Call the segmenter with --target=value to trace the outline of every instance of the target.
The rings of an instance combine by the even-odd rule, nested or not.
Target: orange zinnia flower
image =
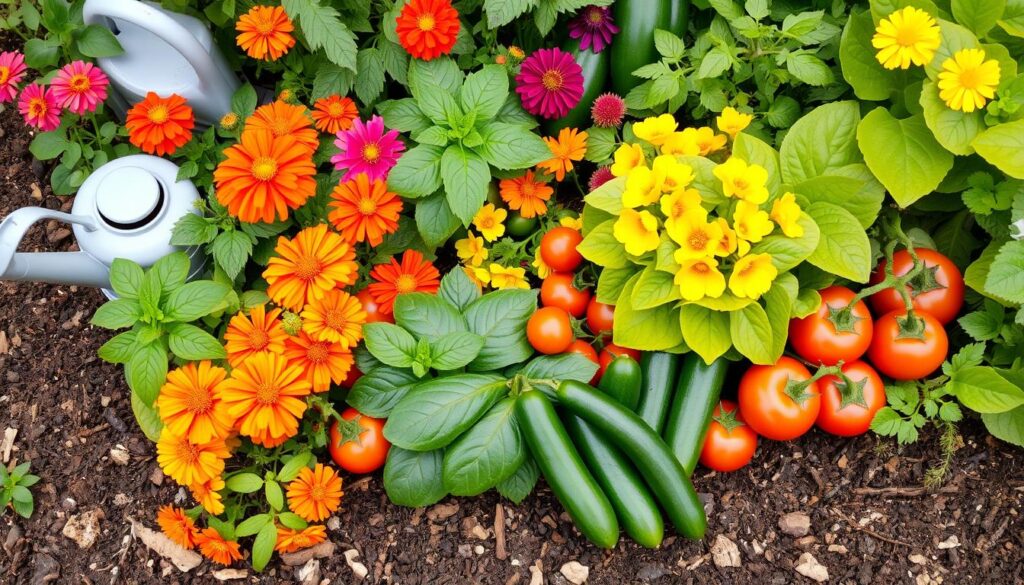
[[[129,142],[146,153],[161,156],[173,154],[177,149],[190,141],[195,123],[192,108],[186,104],[186,100],[177,94],[173,94],[167,98],[162,98],[153,92],[148,92],[144,100],[134,105],[127,113],[125,126],[129,134]]]
[[[164,534],[174,542],[187,549],[193,549],[196,543],[195,538],[198,531],[192,518],[188,517],[182,509],[167,505],[160,508],[157,515],[157,522]]]
[[[312,525],[300,531],[292,530],[282,526],[278,526],[277,537],[277,541],[275,545],[275,551],[279,553],[289,553],[308,548],[325,541],[327,536],[325,527],[322,525]]]
[[[291,363],[300,365],[304,371],[306,380],[311,383],[313,392],[324,392],[330,389],[331,383],[340,384],[347,376],[354,362],[353,356],[349,349],[340,343],[327,341],[317,341],[311,338],[305,331],[301,331],[298,336],[288,337],[285,355]]]
[[[313,127],[313,123],[307,114],[307,107],[300,105],[293,105],[280,100],[257,108],[254,114],[247,119],[245,125],[246,129],[259,129],[268,131],[276,137],[291,136],[314,151],[319,147],[319,135]]]
[[[237,45],[245,51],[251,58],[273,61],[287,53],[290,48],[294,46],[296,41],[291,34],[294,30],[294,26],[282,6],[262,6],[256,5],[249,12],[239,17],[235,28],[239,33],[236,38]]]
[[[231,541],[225,540],[214,528],[206,528],[196,536],[196,541],[203,555],[215,562],[222,565],[229,565],[234,561],[243,559],[239,545],[236,541]]]
[[[317,462],[314,469],[306,467],[302,468],[297,478],[288,484],[287,495],[289,508],[296,514],[309,522],[318,522],[327,518],[339,508],[342,494],[342,477],[332,468]]]
[[[311,384],[306,380],[302,367],[297,364],[290,364],[284,356],[272,354],[255,354],[234,369],[223,390],[222,398],[229,407],[231,414],[237,417],[240,434],[251,437],[257,444],[269,447],[282,443],[298,432],[298,424],[307,407],[304,398],[311,392]]]
[[[410,0],[405,5],[396,21],[397,25],[396,30],[401,44],[412,57],[429,61],[441,55],[450,53],[455,44],[460,27],[459,14],[452,6],[450,0]]]
[[[432,263],[424,260],[420,252],[411,249],[404,252],[401,265],[392,258],[389,263],[377,265],[371,272],[371,276],[375,281],[367,287],[374,300],[380,305],[380,312],[386,315],[392,314],[394,301],[398,294],[417,292],[436,293],[439,287],[439,273]]]
[[[221,403],[220,392],[227,373],[223,368],[213,366],[209,360],[204,360],[198,363],[191,362],[168,373],[166,382],[161,388],[156,404],[161,419],[165,425],[174,435],[187,438],[194,443],[204,443],[216,438],[226,438],[234,424],[234,420]]]
[[[258,305],[251,308],[248,317],[241,311],[231,319],[224,335],[227,358],[232,367],[236,367],[254,353],[283,353],[287,336],[280,319],[281,309],[273,309],[267,312],[265,305]]]
[[[177,436],[166,426],[162,431],[157,445],[158,461],[164,473],[182,485],[202,483],[220,475],[224,469],[226,459],[231,457],[223,439],[216,438],[204,443],[194,443],[183,437]]]
[[[249,129],[242,132],[241,142],[225,150],[226,159],[219,164],[214,172],[217,200],[228,209],[229,213],[244,222],[253,223],[259,222],[272,223],[276,216],[282,220],[287,219],[289,210],[299,208],[315,193],[316,187],[313,153],[307,146],[288,135],[277,137],[267,130]]]
[[[546,203],[555,191],[544,182],[536,180],[533,171],[527,171],[524,176],[513,179],[504,179],[500,181],[500,196],[512,210],[518,210],[524,218],[531,218],[545,214],[547,210]]]
[[[371,181],[366,173],[360,173],[353,179],[346,181],[335,187],[331,195],[333,201],[328,205],[331,210],[328,217],[334,227],[349,242],[368,242],[372,246],[378,246],[382,241],[384,235],[395,232],[398,227],[398,219],[403,207],[402,202],[395,193],[389,191],[384,180],[378,179]]]
[[[564,179],[566,173],[573,170],[573,161],[582,161],[586,152],[588,135],[585,131],[581,132],[574,128],[563,128],[559,133],[558,138],[543,137],[554,157],[537,165],[538,167],[555,176],[556,180],[560,182]]]
[[[314,103],[312,115],[318,130],[331,134],[350,129],[359,114],[355,102],[349,98],[336,95],[332,95],[325,98],[321,98]]]
[[[367,314],[357,298],[344,291],[334,289],[326,292],[322,298],[307,305],[302,312],[303,330],[309,334],[311,338],[320,341],[338,342],[347,348],[353,348],[362,337],[362,325],[366,322]]]
[[[220,492],[225,486],[225,482],[222,477],[218,476],[206,482],[189,485],[188,487],[194,499],[209,513],[213,515],[219,515],[223,513],[225,509]]]
[[[354,259],[354,250],[340,235],[328,231],[326,223],[301,230],[292,240],[280,236],[275,251],[277,256],[270,259],[262,277],[268,282],[267,293],[276,303],[296,312],[301,311],[304,306],[323,297],[327,291],[337,287],[353,284],[357,276],[358,267]]]

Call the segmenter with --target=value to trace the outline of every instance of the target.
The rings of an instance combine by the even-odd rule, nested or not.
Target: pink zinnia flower
[[[32,83],[25,87],[19,99],[19,110],[27,124],[35,127],[44,132],[52,131],[60,126],[60,115],[61,109],[54,96],[52,89],[46,89],[38,83]]]
[[[614,178],[615,178],[609,167],[605,166],[597,168],[589,179],[588,188],[590,192],[597,190],[598,188]]]
[[[604,93],[596,98],[593,103],[591,109],[592,119],[595,125],[601,127],[616,127],[620,126],[626,113],[626,106],[623,99],[614,93]]]
[[[341,181],[346,181],[362,173],[366,173],[371,181],[379,179],[385,180],[389,172],[395,165],[405,146],[398,138],[398,131],[394,130],[386,131],[382,117],[375,115],[366,124],[359,119],[355,119],[351,128],[338,132],[335,143],[342,152],[332,157],[331,162],[335,164],[336,169],[348,169]]]
[[[582,69],[570,53],[557,48],[539,49],[522,62],[520,72],[516,77],[516,91],[520,96],[524,109],[531,113],[545,118],[554,119],[562,117],[578,104],[583,94],[583,80]]]
[[[608,8],[591,5],[583,8],[575,18],[569,22],[569,36],[574,39],[581,39],[580,44],[581,51],[592,47],[592,52],[599,53],[611,42],[613,36],[621,30],[615,24]]]
[[[0,52],[0,103],[6,103],[14,101],[18,91],[18,84],[24,76],[26,71],[26,67],[24,61],[24,55],[18,52]]]
[[[78,115],[95,111],[98,105],[106,99],[109,82],[108,77],[97,67],[90,63],[79,61],[74,61],[61,69],[51,82],[51,89],[60,107],[65,108]]]

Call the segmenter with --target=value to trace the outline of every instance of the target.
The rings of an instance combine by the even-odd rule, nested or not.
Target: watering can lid
[[[162,196],[160,183],[150,172],[138,167],[129,166],[116,169],[107,174],[97,188],[96,202],[97,210],[103,219],[116,226],[131,226],[141,223],[157,211],[161,203]]]

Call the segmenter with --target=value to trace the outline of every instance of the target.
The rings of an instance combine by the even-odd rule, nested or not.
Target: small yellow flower
[[[662,154],[682,156],[706,156],[725,147],[728,139],[727,135],[717,134],[709,126],[700,128],[688,128],[672,134],[661,147]]]
[[[467,237],[456,241],[455,246],[458,257],[465,263],[471,266],[478,266],[489,256],[489,251],[485,246],[485,240],[481,237],[476,235],[469,231]]]
[[[538,278],[544,279],[551,275],[553,271],[544,261],[540,253],[540,247],[538,247],[535,253],[535,258],[531,264],[535,269]]]
[[[649,117],[642,121],[634,124],[632,129],[635,136],[655,146],[660,146],[675,132],[678,125],[674,117],[670,114],[663,114],[656,117]]]
[[[472,222],[472,223],[487,241],[494,241],[501,237],[505,232],[505,227],[503,223],[507,216],[507,211],[500,208],[496,208],[494,204],[487,203],[478,211]]]
[[[728,134],[731,138],[735,139],[737,134],[749,126],[753,119],[753,115],[741,113],[731,106],[725,108],[720,115],[716,117],[716,123],[719,130]]]
[[[734,266],[733,271],[729,279],[729,289],[737,296],[756,300],[769,290],[777,275],[777,271],[769,254],[750,254],[739,259]]]
[[[625,188],[622,195],[622,202],[625,207],[632,209],[652,204],[658,200],[662,192],[663,177],[661,173],[646,167],[636,167],[627,175]]]
[[[756,164],[748,164],[740,158],[734,156],[713,169],[713,174],[722,182],[723,192],[727,197],[734,197],[758,205],[767,201],[769,194],[766,185],[768,174],[765,168]]]
[[[802,237],[804,233],[804,229],[799,223],[799,219],[801,215],[801,209],[795,198],[794,194],[788,192],[774,202],[770,216],[779,226],[787,237],[794,238]]]
[[[238,127],[239,120],[239,116],[233,112],[229,112],[220,119],[220,124],[223,129],[228,131],[233,130]]]
[[[653,171],[661,176],[662,180],[661,190],[668,193],[685,188],[692,183],[695,177],[693,170],[689,165],[681,163],[677,160],[675,156],[667,155],[662,155],[655,158],[653,165]]]
[[[987,100],[993,99],[1000,80],[1001,72],[999,62],[993,59],[985,61],[985,52],[980,49],[962,49],[942,63],[942,70],[938,75],[938,84],[940,98],[952,109],[969,113],[985,107]]]
[[[484,268],[475,268],[471,266],[462,266],[463,270],[473,284],[475,284],[478,289],[482,291],[483,287],[489,282],[489,272]]]
[[[559,225],[564,227],[568,227],[576,230],[582,232],[583,228],[583,221],[582,217],[564,216],[559,221]]]
[[[624,209],[613,227],[613,234],[617,241],[624,244],[627,253],[638,256],[657,248],[659,244],[658,221],[656,217],[646,210],[638,212],[632,209]]]
[[[877,25],[875,34],[872,39],[872,44],[877,50],[876,59],[887,69],[908,69],[911,64],[924,66],[930,63],[941,43],[941,31],[935,19],[925,11],[914,7],[909,6],[890,14]]]
[[[627,176],[634,168],[646,166],[645,156],[641,145],[637,144],[623,144],[614,152],[614,163],[609,167],[614,177]]]
[[[683,299],[689,301],[698,301],[706,297],[719,298],[724,292],[726,284],[725,278],[717,267],[718,263],[712,256],[685,260],[680,263],[680,267],[674,278],[674,283],[679,287]]]
[[[675,262],[682,264],[685,260],[712,256],[723,236],[721,226],[716,222],[707,222],[707,212],[702,209],[688,212],[674,224],[674,229],[669,232],[670,237],[681,246],[674,253]]]
[[[736,252],[738,247],[738,242],[736,232],[729,226],[728,222],[725,218],[719,217],[714,221],[721,227],[723,235],[713,253],[717,256],[727,256]],[[747,250],[743,250],[745,255]],[[749,244],[747,246],[749,250]]]
[[[751,243],[759,242],[773,231],[774,226],[768,214],[756,205],[740,199],[737,203],[733,216],[733,226],[739,239]]]
[[[684,190],[679,190],[661,197],[660,202],[660,208],[666,219],[665,224],[666,228],[670,234],[677,229],[676,225],[682,218],[685,213],[692,211],[703,210],[701,205],[702,199],[699,193],[694,189],[686,189]]]
[[[490,279],[490,285],[496,289],[507,289],[511,288],[522,289],[529,289],[530,285],[526,278],[525,272],[525,268],[520,267],[508,268],[492,262],[489,267]]]
[[[696,136],[695,140],[701,156],[705,156],[723,149],[727,141],[727,136],[720,134],[716,134],[712,128],[706,126],[696,129]]]

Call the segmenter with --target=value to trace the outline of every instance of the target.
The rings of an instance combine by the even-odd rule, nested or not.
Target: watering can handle
[[[101,24],[104,17],[126,21],[145,29],[169,44],[187,60],[197,74],[200,86],[205,85],[207,80],[218,79],[222,77],[211,61],[209,52],[187,29],[163,11],[146,3],[136,0],[87,0],[83,8],[83,18],[86,25]]]
[[[17,248],[27,231],[36,223],[42,220],[51,219],[82,225],[88,231],[95,231],[97,227],[93,219],[86,216],[79,216],[38,207],[27,207],[16,210],[7,216],[0,224],[0,276],[7,272],[15,255]]]

